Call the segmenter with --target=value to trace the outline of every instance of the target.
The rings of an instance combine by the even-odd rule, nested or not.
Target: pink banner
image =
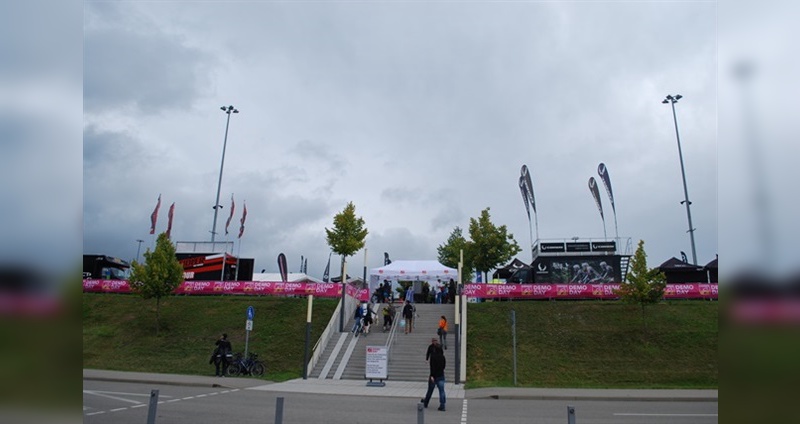
[[[526,284],[465,284],[463,292],[466,296],[480,298],[516,298],[539,299],[576,299],[580,298],[593,299],[615,299],[619,297],[614,292],[621,286],[617,284],[589,285]],[[664,299],[718,299],[718,284],[668,284],[665,290]]]
[[[250,295],[295,296],[313,295],[318,297],[335,298],[341,296],[341,287],[339,283],[266,282],[258,281],[185,281],[175,290],[175,294],[192,295]],[[522,284],[481,284],[473,283],[464,285],[463,294],[469,297],[482,298],[560,299],[617,299],[615,292],[620,285],[616,284],[592,285]],[[718,299],[718,284],[699,284],[667,284],[664,299]],[[127,280],[83,280],[83,291],[103,293],[131,293]],[[347,284],[346,294],[361,301],[370,301],[369,289],[359,289]]]
[[[174,292],[175,294],[190,295],[245,295],[298,296],[313,295],[319,297],[335,298],[341,296],[341,286],[337,283],[310,283],[288,282],[240,281],[184,281]],[[83,292],[112,293],[131,293],[130,287],[127,281],[121,280],[97,280],[85,279],[83,283]],[[347,294],[365,302],[369,300],[369,293],[367,289],[358,289],[349,285],[347,285]]]

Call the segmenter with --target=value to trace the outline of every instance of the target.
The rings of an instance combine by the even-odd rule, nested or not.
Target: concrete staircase
[[[416,304],[418,316],[413,330],[407,334],[398,326],[393,345],[390,351],[388,367],[388,379],[400,381],[425,381],[429,374],[429,367],[425,359],[425,354],[432,338],[437,337],[436,330],[441,315],[446,316],[449,322],[448,349],[444,351],[447,362],[446,377],[449,382],[454,382],[455,369],[454,310],[454,305]],[[348,332],[335,334],[325,347],[317,366],[309,374],[309,378],[344,379],[363,380],[365,375],[366,353],[366,346],[384,346],[390,333],[382,331],[382,316],[380,312],[383,305],[377,305],[377,319],[369,335],[357,337]],[[396,320],[401,319],[401,309],[398,304]],[[352,326],[352,318],[345,327],[348,331]]]

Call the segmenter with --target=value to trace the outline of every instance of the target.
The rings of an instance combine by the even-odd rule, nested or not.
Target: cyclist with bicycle
[[[224,377],[227,373],[230,359],[232,356],[232,345],[227,338],[227,334],[223,333],[221,337],[215,343],[216,347],[213,353],[212,358],[216,369],[215,376]]]

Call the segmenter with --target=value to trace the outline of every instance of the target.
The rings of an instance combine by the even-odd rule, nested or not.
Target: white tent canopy
[[[385,280],[396,281],[435,281],[439,278],[443,282],[449,281],[450,279],[457,280],[458,274],[456,269],[447,267],[434,260],[397,260],[388,265],[370,270],[370,288],[371,292],[375,290],[380,283]]]

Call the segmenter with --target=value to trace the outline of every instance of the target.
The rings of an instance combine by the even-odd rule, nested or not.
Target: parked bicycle
[[[252,352],[248,353],[247,359],[243,359],[243,355],[241,352],[235,354],[232,362],[228,368],[228,374],[231,376],[247,375],[258,376],[262,376],[266,370],[266,365],[261,361],[257,359],[257,354]]]

